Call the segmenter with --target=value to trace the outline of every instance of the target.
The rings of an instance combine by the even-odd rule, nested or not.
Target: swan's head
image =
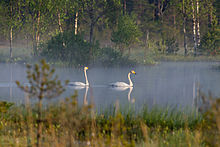
[[[88,68],[89,67],[84,67],[84,70],[87,70]]]
[[[132,70],[129,72],[136,75],[136,72],[133,70]]]

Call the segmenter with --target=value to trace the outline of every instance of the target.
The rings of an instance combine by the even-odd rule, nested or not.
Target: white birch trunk
[[[196,56],[197,48],[196,34],[196,22],[195,13],[194,4],[193,0],[191,0],[192,9],[192,13],[193,27],[193,34],[194,48],[194,56]]]
[[[185,8],[186,3],[185,5],[185,0],[182,0],[182,6],[183,20],[183,25],[184,39],[184,55],[186,56],[188,51],[187,48],[187,43],[186,40],[187,42],[186,29],[186,8],[185,10],[186,6]]]
[[[12,58],[12,48],[13,34],[13,29],[11,25],[10,30],[10,58]]]
[[[62,24],[61,25],[60,14],[58,10],[57,9],[58,15],[58,20],[59,32],[62,33],[63,33]]]
[[[12,57],[12,47],[13,33],[13,28],[11,24],[10,28],[9,37],[10,35],[9,41],[10,50],[9,48],[10,52],[9,50],[10,53],[10,60]],[[11,4],[10,8],[10,12],[11,22],[13,18],[12,19],[13,15],[12,17],[13,14],[12,13],[13,9]]]
[[[75,35],[77,35],[78,25],[78,12],[76,12],[75,17]]]
[[[199,0],[196,0],[197,16],[197,46],[200,46],[200,28],[199,15]]]
[[[38,13],[37,23],[37,27],[36,38],[36,49],[38,53],[39,47],[40,33],[39,34],[40,24],[40,10]]]

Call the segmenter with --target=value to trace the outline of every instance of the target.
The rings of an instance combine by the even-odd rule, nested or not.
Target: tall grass
[[[125,112],[120,110],[111,112],[105,111],[102,113],[95,112],[92,105],[87,105],[79,106],[77,100],[77,94],[55,105],[46,106],[42,111],[42,135],[41,146],[85,146],[89,145],[96,146],[148,146],[146,145],[155,146],[194,146],[219,145],[219,140],[217,140],[219,133],[217,127],[217,120],[219,120],[219,116],[208,118],[209,115],[204,114],[186,113],[178,109],[162,108],[144,109],[139,112],[129,111]],[[8,111],[1,112],[0,131],[0,146],[7,146],[11,145],[24,146],[33,146],[36,142],[38,113],[37,112],[37,106],[30,107],[30,111],[28,112],[26,106],[12,106],[6,110]],[[216,139],[214,141],[209,138],[210,135]],[[215,113],[213,110],[208,113]]]

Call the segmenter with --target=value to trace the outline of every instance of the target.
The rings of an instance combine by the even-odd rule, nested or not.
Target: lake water
[[[114,89],[107,86],[110,83],[118,81],[122,81],[128,83],[127,75],[131,68],[123,67],[125,68],[110,68],[92,67],[87,70],[88,79],[91,87],[78,90],[78,101],[82,104],[86,102],[89,103],[94,103],[96,108],[105,108],[114,105],[118,101],[120,105],[126,106],[132,103],[136,108],[140,108],[143,104],[147,104],[150,107],[154,105],[163,106],[192,107],[194,103],[193,97],[195,96],[195,85],[199,83],[201,91],[207,95],[210,90],[213,96],[220,96],[220,70],[214,68],[220,64],[219,62],[163,62],[153,66],[138,66],[132,69],[136,71],[137,75],[130,75],[135,87],[131,89],[129,88],[124,90]],[[0,64],[0,100],[16,102],[17,104],[24,103],[24,93],[16,87],[15,81],[17,80],[23,83],[27,82],[26,75],[26,69],[25,65],[13,64]],[[70,81],[80,81],[85,82],[83,69],[64,68],[58,67],[60,68],[56,68],[56,73],[61,81],[69,80]],[[74,87],[66,87],[66,91],[59,97],[50,100],[46,100],[47,103],[53,103],[63,99],[68,96],[72,95],[75,91]]]

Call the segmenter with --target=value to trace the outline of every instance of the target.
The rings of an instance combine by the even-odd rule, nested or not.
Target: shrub
[[[98,54],[97,52],[96,63],[100,63],[105,66],[122,65],[134,65],[134,61],[129,60],[128,57],[129,56],[123,56],[123,54],[119,51],[109,47],[107,47],[99,49]]]
[[[204,35],[201,40],[200,50],[204,52],[207,52],[209,56],[210,55],[215,55],[220,54],[220,28],[218,29],[219,28],[211,30]]]
[[[91,46],[90,43],[86,42],[81,34],[75,35],[74,32],[70,31],[66,31],[66,32],[58,34],[58,35],[53,37],[46,43],[42,45],[42,49],[41,56],[45,57],[50,61],[60,61],[75,65],[85,65],[89,63],[89,50]]]
[[[131,16],[125,15],[119,18],[118,26],[116,31],[113,31],[111,39],[120,49],[123,54],[124,50],[124,47],[127,47],[132,44],[139,41],[138,38],[142,36],[142,34],[134,20],[135,16],[129,17]]]

